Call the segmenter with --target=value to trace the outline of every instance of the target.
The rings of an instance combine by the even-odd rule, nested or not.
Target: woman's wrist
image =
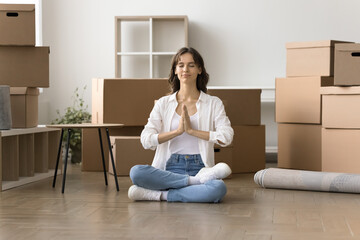
[[[160,133],[158,136],[158,140],[159,144],[163,143],[172,139],[182,134],[180,130],[175,130],[168,132],[164,133]]]
[[[181,131],[180,129],[176,129],[178,130],[175,130],[175,134],[176,136],[180,136],[184,131]]]
[[[209,141],[209,137],[210,133],[206,131],[197,130],[193,129],[188,129],[186,132],[190,135],[204,140]]]
[[[190,135],[194,136],[195,132],[196,131],[192,129],[188,129],[186,132]]]

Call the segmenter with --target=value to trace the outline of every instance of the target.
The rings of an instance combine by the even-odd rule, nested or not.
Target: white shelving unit
[[[188,47],[188,21],[187,16],[115,16],[115,78],[164,78],[168,77],[172,56],[182,47]]]

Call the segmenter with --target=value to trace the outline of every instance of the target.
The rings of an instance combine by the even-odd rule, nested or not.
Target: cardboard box
[[[38,124],[38,101],[39,89],[37,88],[15,87],[11,87],[10,90],[11,109],[12,119],[12,128],[27,128],[36,127]]]
[[[325,128],[360,128],[360,87],[328,87],[326,88],[321,88],[322,99],[323,101],[322,105],[323,111],[322,110],[323,126]]]
[[[232,170],[233,152],[233,145],[231,145],[227,147],[222,147],[218,145],[215,144],[214,148],[215,160],[215,164],[222,162],[228,164]],[[231,174],[226,178],[231,178],[232,176],[232,174]]]
[[[121,123],[127,126],[143,126],[146,124],[151,111],[154,106],[154,101],[169,93],[169,85],[167,79],[92,79],[92,123]]]
[[[265,128],[264,124],[259,126],[233,126],[235,133],[233,144],[226,148],[222,148],[220,149],[227,149],[215,154],[215,161],[220,161],[228,163],[231,167],[234,173],[255,172],[261,169],[265,168]],[[82,171],[103,171],[102,167],[101,156],[98,133],[98,129],[82,129]],[[115,136],[136,136],[140,136],[143,127],[123,127],[125,128],[110,129],[110,135]],[[106,141],[105,143],[106,137],[104,130],[102,136],[105,157],[106,169],[109,169],[109,162],[108,145]],[[229,152],[227,148],[232,149],[231,154]],[[228,157],[232,155],[231,161]]]
[[[323,86],[333,86],[333,77],[321,77],[315,76],[313,77],[304,77],[282,78],[276,78],[275,98],[276,98],[275,104],[276,122],[281,123],[302,123],[321,124],[321,99],[320,88]]]
[[[261,89],[225,89],[210,87],[208,90],[208,94],[219,97],[223,101],[225,108],[226,113],[230,120],[232,125],[261,125]]]
[[[0,45],[16,45],[31,46],[35,46],[35,4],[0,4]]]
[[[82,162],[81,166],[83,171],[103,171],[102,160],[100,146],[98,130],[96,129],[82,129]],[[144,127],[142,126],[124,126],[126,127],[109,129],[110,136],[140,136],[141,132]],[[102,129],[102,141],[103,145],[105,162],[106,166],[106,170],[108,170],[109,154],[109,146],[107,140],[106,133],[104,129]]]
[[[0,85],[8,85],[11,87],[42,87],[46,88],[49,87],[49,47],[26,47],[22,46],[20,47],[0,46]]]
[[[232,157],[233,149],[233,145],[228,146],[226,147],[222,147],[216,144],[215,144],[214,148],[215,160],[215,164],[220,163],[218,162],[223,162],[227,164],[231,167],[232,166],[232,162],[233,156]]]
[[[335,44],[335,62],[334,79],[335,85],[343,86],[360,85],[360,44],[352,44]]]
[[[234,130],[233,148],[232,157],[232,163],[231,167],[232,169],[232,173],[240,173],[255,172],[265,168],[265,125],[260,125],[258,126],[232,126]]]
[[[343,41],[325,40],[327,41],[300,42],[295,42],[287,43],[286,46],[287,51],[286,52],[287,59],[286,64],[286,77],[311,76],[334,76],[334,45],[337,43],[348,43]]]
[[[360,129],[327,129],[323,128],[322,131],[322,170],[326,172],[332,172],[349,173],[360,174],[360,160],[359,162],[360,154]]]
[[[128,176],[131,168],[135,165],[151,165],[154,157],[155,151],[149,150],[145,150],[142,145],[140,141],[140,136],[115,136],[111,137],[112,149],[113,147],[114,160],[116,168],[117,176]],[[109,158],[109,173],[113,174],[113,169],[112,169],[110,157]]]
[[[303,124],[278,124],[278,167],[283,168],[298,169],[316,171],[321,171],[322,167],[321,160],[321,125]]]

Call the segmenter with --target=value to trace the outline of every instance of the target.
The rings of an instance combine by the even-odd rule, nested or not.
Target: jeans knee
[[[136,183],[142,178],[140,177],[144,176],[143,171],[148,165],[137,165],[133,166],[130,170],[130,171],[129,175],[132,181],[135,185],[139,185]]]
[[[211,183],[211,189],[212,189],[209,197],[210,197],[211,202],[215,202],[216,203],[221,201],[226,194],[227,192],[227,188],[224,182],[225,181],[219,180],[213,180],[208,182],[210,185]]]

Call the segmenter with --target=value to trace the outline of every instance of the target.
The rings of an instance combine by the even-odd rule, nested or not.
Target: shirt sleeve
[[[214,121],[215,131],[210,131],[209,137],[209,141],[217,144],[223,147],[230,145],[233,139],[234,132],[229,119],[226,114],[224,106],[221,100],[217,98],[216,103],[215,101],[213,112],[214,110]]]
[[[158,136],[162,128],[162,121],[161,108],[162,110],[161,104],[161,100],[158,100],[155,104],[154,108],[152,110],[148,119],[148,121],[143,130],[141,133],[140,139],[142,144],[145,149],[148,149],[155,150],[156,148],[159,144],[158,140]]]

